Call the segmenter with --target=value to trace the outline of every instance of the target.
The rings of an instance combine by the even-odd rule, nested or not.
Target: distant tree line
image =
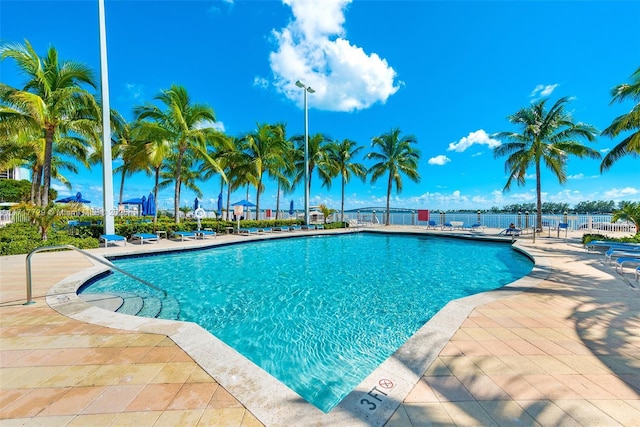
[[[623,210],[626,205],[634,204],[630,201],[622,201],[616,202],[612,200],[608,201],[583,201],[571,206],[567,203],[560,203],[546,202],[542,203],[542,213],[547,214],[555,214],[564,212],[585,214],[586,213],[612,213],[617,209]],[[502,213],[531,212],[536,212],[536,203],[524,203],[522,204],[512,204],[501,207],[492,207],[489,212]]]

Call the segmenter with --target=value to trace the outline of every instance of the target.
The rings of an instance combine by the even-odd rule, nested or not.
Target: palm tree
[[[635,158],[640,154],[640,67],[632,74],[632,84],[624,83],[613,88],[611,93],[613,97],[611,103],[617,101],[621,102],[628,98],[637,101],[630,112],[616,118],[609,127],[608,127],[601,133],[612,138],[618,136],[623,131],[636,131],[624,139],[611,150],[604,158],[600,167],[601,173],[608,170],[612,166],[614,162],[625,155],[629,155]]]
[[[215,122],[216,118],[212,108],[204,104],[192,103],[185,87],[173,84],[170,89],[164,90],[154,98],[165,106],[164,111],[154,105],[147,104],[134,109],[137,120],[152,120],[157,126],[157,137],[162,140],[170,141],[174,146],[176,154],[173,158],[176,164],[170,168],[175,173],[174,210],[176,224],[180,222],[179,206],[182,183],[183,163],[186,155],[192,152],[201,150],[203,145],[206,145],[209,140],[219,137],[219,133],[212,127],[207,127],[207,124]]]
[[[313,173],[317,169],[320,177],[324,185],[331,180],[331,174],[326,161],[327,157],[326,143],[330,140],[327,136],[321,133],[317,133],[308,137],[308,188],[310,193]],[[294,162],[297,173],[293,182],[294,186],[304,179],[304,142],[305,144],[304,135],[296,135],[291,140],[297,144],[297,148],[293,154],[295,158]]]
[[[365,158],[377,161],[368,171],[371,175],[371,182],[374,183],[384,174],[388,173],[386,208],[387,214],[385,224],[390,225],[390,198],[394,182],[398,193],[402,192],[402,173],[415,182],[420,182],[420,176],[418,172],[418,161],[420,157],[420,151],[411,144],[417,144],[417,139],[412,135],[408,135],[400,138],[400,128],[395,128],[389,132],[372,139],[372,148],[377,148],[381,152],[369,152]]]
[[[540,100],[529,107],[520,110],[507,118],[511,123],[522,128],[522,133],[508,132],[501,132],[495,135],[499,139],[510,141],[494,148],[494,157],[509,156],[505,162],[505,169],[509,175],[503,191],[509,191],[515,178],[518,185],[525,185],[527,170],[531,167],[535,167],[537,203],[536,213],[537,217],[536,226],[537,231],[542,231],[541,169],[542,162],[554,173],[560,184],[565,184],[566,178],[567,155],[573,155],[581,158],[585,157],[599,159],[600,155],[597,151],[582,144],[579,140],[583,138],[589,141],[594,141],[597,130],[589,125],[581,123],[575,123],[569,113],[565,111],[564,106],[569,100],[566,96],[556,102],[548,112],[545,107],[547,99]]]
[[[282,159],[285,154],[287,146],[282,134],[282,127],[266,124],[259,124],[256,130],[245,137],[246,146],[245,151],[249,159],[252,166],[250,177],[251,183],[256,189],[256,214],[255,219],[259,220],[260,204],[260,195],[264,188],[263,179],[265,173],[276,174],[278,169],[283,163]]]
[[[57,51],[52,46],[43,59],[38,56],[29,42],[26,39],[24,44],[7,43],[0,45],[0,59],[13,58],[22,72],[29,78],[23,90],[19,90],[0,82],[0,101],[3,105],[0,111],[0,135],[8,136],[23,128],[35,128],[40,130],[44,137],[44,151],[42,167],[42,185],[41,198],[38,202],[42,206],[47,206],[49,201],[49,189],[51,185],[51,167],[55,138],[73,134],[86,145],[98,145],[97,141],[91,139],[99,135],[95,130],[99,127],[100,109],[93,95],[80,87],[81,83],[96,88],[92,70],[85,65],[71,61],[59,61]]]
[[[625,204],[619,209],[613,211],[611,222],[614,223],[621,219],[633,222],[636,228],[636,234],[640,234],[640,202],[630,202]]]
[[[361,178],[364,182],[366,179],[367,169],[363,164],[354,162],[355,158],[363,148],[362,146],[357,146],[357,142],[347,139],[340,141],[334,141],[330,142],[327,147],[328,159],[332,173],[332,177],[340,175],[341,179],[341,217],[340,221],[344,223],[344,208],[345,186],[353,176]]]

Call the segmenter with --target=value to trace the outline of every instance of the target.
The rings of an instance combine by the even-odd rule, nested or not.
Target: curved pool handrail
[[[143,284],[161,292],[166,297],[168,292],[116,266],[107,260],[96,256],[69,244],[64,245],[46,246],[33,249],[26,257],[26,268],[27,290],[27,302],[23,305],[29,305],[35,303],[32,300],[32,289],[31,266],[31,258],[35,253],[45,251],[60,249],[72,249],[77,251],[88,257],[136,280]]]

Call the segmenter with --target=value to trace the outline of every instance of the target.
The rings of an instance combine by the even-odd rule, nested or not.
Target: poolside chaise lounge
[[[433,220],[429,220],[427,224],[427,229],[436,229],[438,227],[435,221]]]
[[[618,271],[618,267],[619,269],[619,273],[622,274],[623,273],[623,269],[625,265],[640,266],[640,256],[636,257],[620,257],[616,259],[615,264],[616,271]]]
[[[522,230],[517,228],[509,228],[502,230],[499,234],[499,235],[503,235],[518,236],[521,234]]]
[[[196,232],[186,231],[175,231],[171,233],[176,237],[180,237],[180,241],[184,241],[185,238],[197,238]]]
[[[605,257],[609,260],[608,264],[611,265],[612,259],[622,257],[640,257],[640,248],[633,248],[629,247],[623,248],[613,247],[605,252]]]
[[[121,241],[125,244],[123,245],[126,246],[126,238],[123,236],[118,235],[114,234],[104,234],[99,236],[99,241],[103,241],[105,243],[105,247],[108,247],[109,242],[117,242]]]
[[[216,238],[217,237],[217,233],[215,231],[209,230],[201,230],[194,233],[199,237],[203,239],[208,237],[212,237]]]
[[[131,236],[132,241],[133,240],[139,240],[141,245],[143,245],[145,241],[154,241],[157,243],[159,242],[159,238],[158,235],[154,234],[146,233],[136,233]]]
[[[260,233],[271,233],[273,231],[272,228],[266,227],[264,228],[259,228],[258,231]]]
[[[480,232],[484,231],[484,227],[485,228],[482,224],[478,223],[476,223],[472,225],[471,226],[469,229],[470,231],[475,232]]]
[[[239,234],[244,235],[258,234],[258,228],[242,228],[238,230]]]
[[[605,251],[612,248],[640,248],[640,244],[611,241],[594,240],[586,244],[585,247],[587,251],[591,251],[596,250]]]
[[[636,282],[640,283],[640,266],[638,266],[635,271],[635,276]]]

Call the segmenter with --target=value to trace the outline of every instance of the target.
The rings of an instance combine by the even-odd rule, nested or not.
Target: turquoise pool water
[[[533,266],[532,261],[506,244],[425,236],[359,234],[283,239],[220,247],[208,250],[118,260],[114,261],[119,267],[163,288],[180,302],[180,320],[196,322],[323,411],[328,412],[383,361],[392,354],[450,300],[501,287],[527,274]],[[157,293],[117,272],[85,288],[83,292],[135,292],[141,295]]]

